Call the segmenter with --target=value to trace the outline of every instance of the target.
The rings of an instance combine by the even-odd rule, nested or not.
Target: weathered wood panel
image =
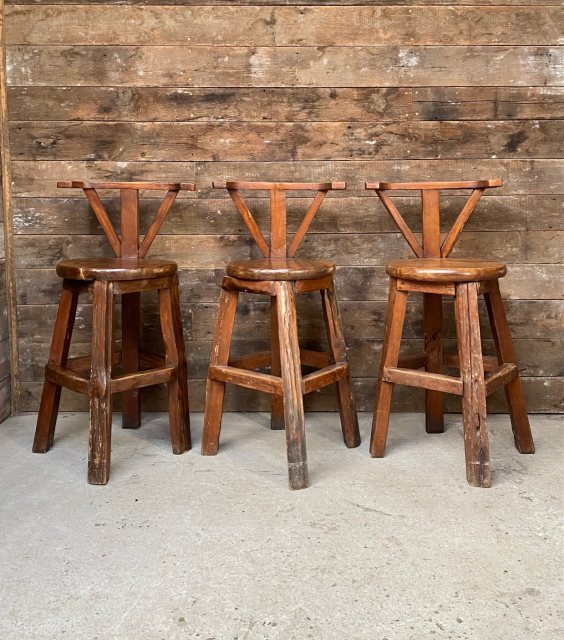
[[[91,161],[12,161],[14,197],[54,197],[62,195],[55,185],[57,180],[87,179],[96,180],[145,180],[197,182],[197,193],[181,194],[178,198],[228,198],[227,194],[211,188],[212,181],[234,179],[247,180],[311,181],[320,182],[334,179],[347,181],[347,191],[335,192],[331,197],[359,196],[376,198],[373,192],[366,191],[364,185],[367,180],[395,181],[444,179],[463,180],[470,176],[485,177],[503,177],[505,185],[495,191],[499,195],[564,195],[564,161],[537,159],[509,160],[482,160],[478,162],[467,160],[418,160],[402,159],[393,161],[301,161],[282,163],[231,162],[121,162]]]
[[[162,5],[197,6],[203,4],[202,0],[127,0],[127,4],[135,6],[142,5]],[[237,4],[244,5],[266,6],[305,5],[304,0],[239,0]],[[78,0],[7,0],[5,5],[76,5]],[[473,5],[500,5],[499,0],[433,0],[433,4],[458,6]],[[414,6],[421,5],[421,0],[370,0],[370,4],[377,6],[398,5]],[[357,5],[368,4],[367,0],[315,0],[315,4],[322,6]],[[517,6],[526,5],[543,7],[562,4],[557,0],[511,0],[512,4]],[[206,5],[223,7],[233,5],[233,0],[205,0]],[[89,5],[99,4],[99,0],[81,0],[80,4]],[[123,4],[125,0],[109,0],[106,4]]]
[[[442,120],[524,120],[564,118],[564,89],[560,87],[483,87],[479,93],[473,87],[369,88],[246,88],[215,89],[152,87],[65,87],[15,86],[9,89],[9,108],[15,119],[39,121],[123,121],[140,122],[161,121],[172,122],[211,121],[248,122],[275,121],[290,122],[341,121],[354,122],[361,121]]]
[[[251,129],[247,123],[222,123],[218,136],[213,135],[219,129],[215,123],[116,123],[70,122],[28,123],[19,121],[12,123],[11,133],[14,160],[73,160],[150,161],[203,160],[283,162],[293,160],[316,160],[326,161],[356,159],[400,159],[406,157],[431,159],[528,158],[534,153],[544,158],[560,158],[562,153],[554,144],[555,139],[564,139],[564,120],[542,120],[538,121],[503,121],[486,123],[477,121],[405,122],[384,124],[350,123],[254,123]]]
[[[564,90],[560,87],[483,87],[479,92],[472,87],[429,87],[414,89],[412,95],[413,100],[412,105],[415,118],[425,120],[487,120],[564,118]]]
[[[564,196],[497,196],[493,194],[483,198],[465,228],[475,231],[533,231],[564,230]],[[15,198],[13,203],[15,232],[22,235],[78,235],[103,233],[89,207],[87,200],[79,193],[75,197],[43,198]],[[248,235],[248,231],[230,199],[196,199],[184,198],[177,200],[161,228],[162,234],[197,235],[209,233],[210,229],[221,235]],[[310,228],[314,233],[357,233],[363,229],[370,233],[397,232],[396,226],[377,198],[361,198],[355,197],[335,198],[328,194]],[[393,198],[409,226],[416,232],[421,232],[421,207],[419,198]],[[466,201],[466,196],[445,196],[441,201],[443,230],[451,227]],[[294,233],[312,199],[288,198],[288,230]],[[250,206],[260,228],[268,229],[268,200],[254,198]],[[157,202],[147,198],[141,200],[141,230],[147,229],[157,210]],[[113,223],[119,227],[119,201],[112,198],[102,198]]]
[[[190,363],[192,408],[203,409],[203,386],[223,267],[228,259],[258,255],[226,192],[211,190],[212,179],[347,181],[348,189],[328,196],[301,250],[301,256],[336,257],[337,284],[360,409],[372,410],[387,290],[384,262],[409,252],[374,193],[364,191],[364,181],[503,178],[506,185],[485,195],[461,239],[457,255],[495,257],[508,261],[510,273],[501,281],[531,411],[563,411],[564,379],[562,360],[564,189],[561,150],[563,107],[562,10],[558,2],[474,0],[453,2],[322,0],[306,6],[298,0],[208,0],[132,0],[101,3],[87,0],[24,0],[7,6],[9,98],[13,161],[13,178],[22,381],[22,409],[36,409],[60,282],[52,268],[60,257],[110,253],[80,191],[57,191],[56,179],[138,179],[197,182],[197,193],[181,193],[151,253],[180,263],[182,313]],[[269,306],[262,296],[243,296],[235,330],[234,354],[267,347]],[[324,332],[318,299],[308,295],[299,300],[303,344],[322,347]],[[246,390],[230,389],[226,409],[267,409],[268,399]],[[420,295],[409,304],[405,350],[421,347]],[[155,349],[160,341],[154,296],[146,296],[143,315],[145,337]],[[90,304],[86,296],[81,304],[74,348],[79,354],[88,351]],[[421,228],[418,199],[397,194],[396,203],[416,232]],[[446,231],[462,207],[463,195],[453,194],[443,199],[443,223]],[[396,395],[396,409],[421,409],[423,394],[403,388]],[[289,197],[289,229],[295,229],[308,201],[302,193]],[[328,390],[306,398],[308,408],[336,410],[334,395]],[[259,224],[268,229],[263,194],[248,194]],[[161,389],[144,393],[146,409],[166,408]],[[451,302],[444,304],[448,348],[453,348],[454,325]],[[155,211],[154,193],[142,200],[142,224],[146,227]],[[84,398],[64,394],[62,408],[84,407]],[[493,411],[505,411],[503,394],[495,394],[490,403]],[[493,347],[481,308],[486,352]],[[112,221],[117,219],[116,195],[108,200]],[[459,400],[449,398],[448,410],[459,410]]]
[[[96,86],[261,87],[290,87],[294,86],[335,87],[459,86],[462,76],[467,84],[478,86],[496,86],[502,78],[512,78],[514,86],[560,86],[563,78],[562,53],[560,47],[538,46],[459,46],[302,47],[166,46],[38,46],[12,45],[7,48],[8,83],[15,85],[48,86]]]
[[[462,6],[456,11],[444,6],[370,6],[326,7],[304,6],[296,7],[226,6],[220,11],[211,6],[179,7],[107,6],[101,5],[76,5],[71,12],[64,7],[21,6],[7,7],[6,14],[7,25],[6,44],[55,45],[142,45],[149,42],[155,45],[213,45],[227,42],[232,46],[331,46],[450,45],[453,41],[460,45],[552,45],[560,42],[562,13],[560,7],[548,7],[542,12],[533,6],[514,7],[508,6],[475,7]],[[124,29],[127,22],[135,24],[135,29]]]

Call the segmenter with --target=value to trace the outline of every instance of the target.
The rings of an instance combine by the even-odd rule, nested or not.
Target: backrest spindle
[[[445,258],[449,256],[461,233],[466,223],[472,214],[481,196],[487,188],[500,187],[503,183],[501,179],[488,180],[453,182],[366,183],[365,189],[374,190],[392,217],[398,228],[417,257]],[[422,243],[418,241],[392,200],[386,192],[395,190],[408,191],[416,190],[421,192],[422,212]],[[469,188],[472,192],[441,245],[440,214],[440,195],[442,190],[460,190]]]
[[[306,234],[312,221],[318,210],[328,190],[342,190],[346,188],[345,182],[314,183],[282,183],[256,182],[214,181],[212,186],[217,189],[227,189],[244,222],[264,257],[273,257],[277,258],[294,257]],[[287,218],[286,191],[303,191],[317,191],[315,198],[300,223],[291,241],[287,244]],[[270,216],[270,244],[267,242],[242,196],[239,190],[260,190],[269,192]]]
[[[60,188],[70,188],[83,190],[98,221],[107,237],[116,257],[127,258],[144,258],[148,251],[176,197],[181,190],[194,191],[196,186],[192,183],[117,182],[101,182],[59,181],[56,185]],[[141,243],[139,243],[139,194],[140,190],[154,190],[167,191],[166,195],[161,204]],[[120,237],[116,232],[100,199],[97,190],[118,190],[120,194]]]

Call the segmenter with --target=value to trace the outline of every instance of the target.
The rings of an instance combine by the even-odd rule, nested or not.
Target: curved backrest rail
[[[346,188],[346,184],[342,182],[309,183],[224,181],[213,181],[213,188],[227,190],[242,218],[263,256],[268,257],[294,257],[306,234],[328,190],[341,190]],[[305,214],[289,244],[287,242],[287,218],[286,191],[317,191],[315,198]],[[242,196],[239,190],[268,191],[270,208],[270,245],[266,240]]]
[[[424,257],[445,258],[449,256],[460,236],[467,222],[474,211],[485,189],[499,187],[504,183],[500,178],[491,180],[434,182],[405,182],[401,183],[383,182],[366,182],[365,189],[374,190],[392,217],[398,228],[417,257]],[[422,243],[418,241],[387,192],[396,191],[419,191],[421,195],[422,207]],[[444,190],[459,190],[468,188],[472,192],[441,244],[440,238],[440,193]]]
[[[121,182],[58,181],[56,185],[60,188],[82,189],[116,256],[124,258],[144,258],[147,253],[180,190],[194,191],[196,186],[192,183]],[[140,190],[159,190],[167,192],[141,243],[139,243],[139,194]],[[120,194],[120,237],[116,232],[100,199],[97,190],[118,190]]]

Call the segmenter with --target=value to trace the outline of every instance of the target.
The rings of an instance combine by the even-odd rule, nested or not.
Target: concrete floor
[[[538,452],[533,456],[520,456],[513,446],[508,416],[492,416],[490,422],[494,485],[490,490],[468,487],[465,479],[460,416],[449,416],[445,435],[425,435],[422,415],[397,414],[392,417],[387,458],[373,461],[366,452],[371,415],[361,415],[362,446],[349,451],[342,444],[337,414],[307,414],[311,488],[294,493],[287,489],[283,432],[270,432],[265,414],[225,414],[221,451],[214,459],[199,456],[202,415],[193,416],[194,450],[180,457],[170,454],[165,415],[148,414],[141,431],[122,431],[115,421],[111,480],[105,488],[86,484],[86,414],[61,414],[53,450],[44,456],[30,453],[35,415],[13,417],[0,426],[0,640],[150,640],[369,639],[554,640],[564,638],[561,606],[564,601],[562,531],[558,522],[563,510],[562,474],[564,426],[562,417],[531,417]]]

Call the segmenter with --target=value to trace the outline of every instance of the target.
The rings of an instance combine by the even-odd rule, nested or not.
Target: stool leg
[[[283,396],[283,402],[286,427],[287,456],[288,460],[289,483],[290,489],[299,489],[306,488],[309,483],[305,431],[305,420],[303,402],[301,366],[297,327],[297,321],[293,283],[289,282],[276,282],[275,287],[277,298],[277,303]]]
[[[390,283],[387,313],[378,380],[376,390],[376,401],[370,443],[370,456],[375,457],[383,457],[386,443],[393,386],[393,383],[383,381],[384,368],[397,366],[406,307],[407,297],[407,292],[398,290],[396,278],[391,278]]]
[[[124,373],[139,372],[140,319],[140,292],[122,294],[122,369]],[[140,389],[133,389],[122,393],[122,427],[126,429],[139,429],[141,417]]]
[[[218,451],[222,417],[225,386],[224,382],[213,380],[208,376],[206,387],[206,394],[204,420],[201,450],[202,455],[215,455]],[[210,365],[226,365],[228,361],[232,334],[238,298],[238,291],[230,291],[221,288],[220,300],[215,332],[210,361]]]
[[[106,484],[109,478],[111,449],[111,431],[112,421],[111,388],[112,337],[113,323],[113,282],[95,281],[93,286],[92,345],[92,357],[90,383],[90,413],[89,436],[88,471],[88,483],[97,485]]]
[[[424,294],[424,317],[426,364],[426,371],[436,373],[442,373],[442,363],[443,359],[442,346],[442,295]],[[430,390],[425,390],[425,401],[426,429],[427,433],[440,433],[444,431],[444,394],[438,391]]]
[[[515,353],[501,295],[499,289],[499,284],[496,280],[492,285],[490,291],[485,294],[485,299],[497,353],[499,363],[516,363]],[[525,405],[519,375],[505,385],[504,389],[509,409],[513,433],[516,447],[520,453],[534,453],[535,449]]]
[[[54,328],[48,363],[58,365],[65,365],[67,361],[71,338],[74,324],[79,293],[79,288],[72,285],[71,281],[64,280]],[[45,453],[52,447],[61,393],[61,386],[45,379],[43,388],[32,451],[36,453]]]
[[[271,300],[271,374],[277,376],[281,376],[280,352],[279,335],[276,297],[272,295]],[[271,404],[271,429],[276,430],[280,430],[285,429],[283,400],[282,396],[276,395],[272,395]]]
[[[188,409],[187,369],[180,312],[177,282],[176,276],[169,278],[169,287],[159,290],[159,312],[167,365],[176,367],[176,376],[167,383],[169,416],[172,450],[174,454],[181,454],[190,449],[191,445]]]
[[[360,435],[354,394],[350,372],[350,367],[347,362],[347,351],[342,328],[342,324],[339,312],[333,282],[329,288],[321,291],[323,313],[327,331],[330,353],[335,363],[347,363],[347,375],[336,382],[338,403],[344,442],[351,449],[360,445]]]
[[[461,377],[464,391],[462,399],[467,480],[470,485],[480,487],[491,487],[491,475],[487,421],[486,400],[478,307],[477,285],[473,283],[456,284],[455,312]]]

